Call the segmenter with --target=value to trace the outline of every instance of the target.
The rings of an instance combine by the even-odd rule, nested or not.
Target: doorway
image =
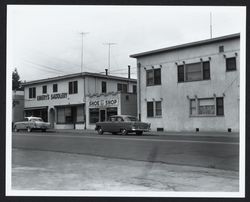
[[[105,110],[100,110],[100,122],[102,122],[106,120],[106,110],[104,109]]]

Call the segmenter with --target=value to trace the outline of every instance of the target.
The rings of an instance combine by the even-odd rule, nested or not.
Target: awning
[[[24,111],[33,110],[39,110],[44,109],[48,109],[48,106],[43,106],[41,107],[34,107],[24,108]]]

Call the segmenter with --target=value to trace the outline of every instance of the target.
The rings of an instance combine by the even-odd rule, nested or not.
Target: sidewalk
[[[163,132],[152,131],[148,132],[144,132],[143,135],[147,135],[164,136],[193,136],[200,137],[198,136],[207,137],[224,137],[237,138],[239,137],[239,133],[233,132],[189,132],[191,131],[185,132],[169,132],[165,131]],[[90,134],[97,134],[97,132],[95,130],[91,129],[82,130],[66,129],[51,129],[47,131],[49,131],[57,133],[69,133],[81,135]],[[107,134],[112,134],[110,133],[104,133]]]

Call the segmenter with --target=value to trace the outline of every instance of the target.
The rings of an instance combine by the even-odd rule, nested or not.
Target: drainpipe
[[[86,81],[86,76],[82,77],[84,78],[84,103],[85,101],[84,108],[84,119],[85,123],[84,126],[84,130],[86,130],[86,121],[87,123],[86,118],[86,109],[87,111],[86,106],[86,87],[85,83],[86,85],[85,79]]]
[[[137,96],[138,100],[137,98],[138,113],[138,118],[140,122],[141,120],[141,65],[139,62],[137,65]]]

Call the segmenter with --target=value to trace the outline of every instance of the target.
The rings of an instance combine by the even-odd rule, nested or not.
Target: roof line
[[[130,81],[135,82],[138,80],[129,78],[116,76],[110,75],[105,75],[98,73],[87,72],[83,72],[81,73],[70,74],[54,77],[43,79],[30,81],[22,83],[23,86],[32,85],[32,84],[41,83],[49,82],[53,81],[57,81],[62,79],[66,79],[78,77],[87,77],[85,76],[93,77],[97,77],[105,79],[112,79],[117,80]]]
[[[169,47],[165,48],[157,49],[149,51],[139,53],[130,55],[130,57],[135,58],[141,57],[143,56],[150,55],[163,52],[172,51],[179,49],[182,49],[190,47],[198,46],[198,45],[214,43],[220,41],[228,40],[241,37],[240,36],[240,33],[235,33],[237,34],[234,34],[218,37],[215,38],[198,41],[187,43],[179,45]]]

